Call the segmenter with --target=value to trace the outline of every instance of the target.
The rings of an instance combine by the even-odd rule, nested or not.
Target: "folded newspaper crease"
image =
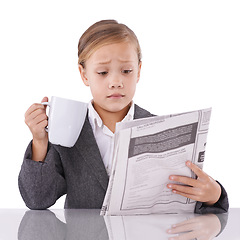
[[[195,207],[196,202],[192,200],[173,193],[167,188],[167,184],[171,182],[168,175],[181,175],[196,178],[192,171],[186,166],[185,162],[189,160],[202,168],[204,159],[207,135],[211,112],[211,108],[201,110],[173,115],[159,116],[118,123],[116,128],[116,132],[114,141],[113,162],[109,183],[100,215],[129,215],[159,213],[170,213],[193,212]]]

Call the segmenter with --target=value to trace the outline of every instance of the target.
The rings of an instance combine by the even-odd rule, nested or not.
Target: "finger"
[[[189,198],[195,201],[200,201],[200,196],[198,195],[187,193],[178,191],[178,190],[173,189],[172,192],[176,194],[180,195],[184,197]]]
[[[177,184],[169,184],[166,186],[174,191],[177,191],[188,194],[193,195],[199,195],[199,190],[198,188],[186,186]]]
[[[46,102],[48,102],[48,97],[44,97],[41,102],[41,103]]]
[[[45,120],[47,120],[47,115],[43,113],[43,114],[38,115],[34,120],[34,121],[36,125],[40,123]]]
[[[25,118],[25,122],[29,127],[34,124],[37,124],[39,121],[36,122],[35,119],[39,116],[41,116],[41,118],[44,117],[42,118],[47,119],[47,115],[46,114],[45,109],[36,109],[36,110],[31,113],[31,114],[26,116]]]
[[[45,133],[45,127],[47,126],[48,122],[47,120],[43,120],[41,121],[37,124],[33,124],[29,127],[30,129],[33,134],[38,134]]]
[[[48,125],[48,121],[46,120],[42,120],[44,121],[39,122],[38,126],[45,131],[45,127]]]
[[[42,109],[39,108],[29,114],[26,118],[27,119],[34,119],[38,116],[42,114],[45,114],[45,110],[41,108]]]
[[[48,119],[47,118],[47,117],[45,113],[44,113],[37,115],[34,119],[30,118],[25,121],[28,127],[31,128],[35,127],[36,126],[41,122]]]
[[[44,109],[47,107],[39,103],[35,103],[31,105],[28,109],[25,114],[25,117],[30,114],[31,114],[31,112],[35,111],[37,109],[42,108],[40,109]],[[48,102],[48,97],[44,97],[41,102],[41,103],[46,102]]]
[[[207,176],[207,174],[201,169],[196,165],[191,162],[192,161],[187,161],[186,164],[198,177],[203,178]]]
[[[175,240],[189,240],[196,239],[196,238],[201,236],[200,233],[201,232],[196,231],[192,231],[184,234],[178,235],[180,236],[170,238],[168,239]]]
[[[177,234],[184,232],[192,231],[195,227],[196,229],[197,224],[196,226],[197,223],[188,224],[188,223],[186,224],[181,226],[177,226],[173,225],[175,226],[173,227],[167,231],[168,233]]]
[[[194,225],[200,221],[197,219],[201,218],[201,216],[199,217],[193,217],[189,219],[183,221],[175,224],[171,226],[174,228],[179,227],[180,227],[184,225],[194,224]]]
[[[25,114],[25,118],[30,115],[30,114],[38,109],[43,109],[44,111],[45,107],[41,104],[37,103],[33,103],[35,104],[32,104],[26,112]]]
[[[199,187],[200,185],[197,179],[194,179],[190,177],[175,175],[171,175],[169,178],[170,180],[184,184],[190,186]]]

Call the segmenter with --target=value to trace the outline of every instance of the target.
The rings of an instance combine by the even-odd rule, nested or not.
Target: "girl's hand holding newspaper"
[[[172,189],[172,192],[183,196],[200,202],[203,202],[208,205],[212,205],[216,203],[219,199],[221,194],[221,188],[219,184],[202,170],[197,166],[189,161],[187,161],[186,164],[198,177],[195,179],[189,177],[174,175],[170,175],[169,179],[176,182],[179,182],[179,184],[171,183],[166,186],[171,189]]]

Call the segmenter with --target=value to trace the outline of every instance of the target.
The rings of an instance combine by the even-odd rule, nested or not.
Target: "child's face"
[[[137,82],[139,81],[141,65],[141,63],[139,64],[137,53],[135,48],[133,44],[124,42],[104,46],[95,51],[91,56],[85,63],[85,69],[79,66],[80,73],[82,78],[85,85],[90,86],[91,92],[93,97],[94,105],[103,110],[110,112],[117,112],[123,110],[132,101],[135,91]]]

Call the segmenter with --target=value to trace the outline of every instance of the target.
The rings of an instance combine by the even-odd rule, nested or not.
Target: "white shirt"
[[[93,107],[92,102],[91,100],[88,105],[88,115],[89,119],[93,132],[95,138],[104,164],[107,172],[109,176],[110,176],[112,165],[112,159],[114,140],[114,134],[108,127],[103,124],[102,120],[98,114]],[[134,103],[132,102],[131,106],[127,114],[122,121],[123,122],[133,120],[134,114]]]

